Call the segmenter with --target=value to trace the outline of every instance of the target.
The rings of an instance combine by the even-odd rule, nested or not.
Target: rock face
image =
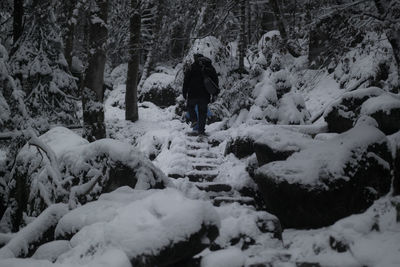
[[[346,216],[364,211],[377,199],[389,191],[391,183],[391,172],[393,161],[386,136],[374,127],[360,124],[349,131],[329,140],[313,145],[292,155],[285,161],[278,161],[267,164],[258,169],[255,176],[255,180],[265,201],[267,211],[277,215],[284,227],[303,228],[316,228],[329,225]]]
[[[360,89],[344,94],[341,99],[332,104],[330,108],[328,108],[324,115],[326,121],[330,132],[334,132],[341,133],[350,129],[360,116],[369,116],[375,119],[378,124],[378,128],[386,134],[392,134],[400,130],[400,103],[400,99],[376,87],[372,87],[364,89]]]
[[[167,107],[175,104],[179,93],[173,88],[172,84],[174,80],[174,76],[163,73],[154,73],[147,78],[142,88],[139,93],[139,98],[140,102],[147,101],[151,102],[160,107]]]

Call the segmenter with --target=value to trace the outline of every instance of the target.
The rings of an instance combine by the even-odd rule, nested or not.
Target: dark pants
[[[207,114],[207,110],[208,100],[199,98],[200,99],[188,99],[187,104],[187,108],[189,113],[190,119],[193,122],[198,122],[198,132],[200,133],[204,133],[205,129]],[[196,104],[198,107],[198,117],[195,110],[195,109]]]

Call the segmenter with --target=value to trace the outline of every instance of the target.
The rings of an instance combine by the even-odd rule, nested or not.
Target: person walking
[[[209,58],[205,57],[201,54],[194,54],[194,62],[186,72],[184,76],[183,91],[183,96],[187,102],[187,107],[190,119],[192,123],[192,128],[197,129],[192,133],[195,135],[204,135],[207,115],[208,105],[210,102],[214,101],[219,92],[218,85],[218,75]],[[212,81],[214,87],[216,87],[216,91],[211,94],[205,84],[208,78]],[[198,111],[196,114],[196,106]]]

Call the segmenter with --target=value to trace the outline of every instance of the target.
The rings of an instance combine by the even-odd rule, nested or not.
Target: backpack
[[[219,91],[220,91],[218,86],[212,79],[209,74],[209,73],[213,71],[212,68],[211,61],[209,58],[205,57],[201,57],[198,61],[203,79],[203,82],[204,86],[209,94],[213,96],[218,95]]]

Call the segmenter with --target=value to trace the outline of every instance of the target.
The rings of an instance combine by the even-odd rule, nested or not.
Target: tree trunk
[[[269,2],[273,11],[278,24],[278,28],[282,39],[286,48],[291,55],[295,57],[299,57],[301,55],[290,46],[288,37],[285,26],[284,18],[280,9],[279,4],[277,0],[270,0]]]
[[[21,35],[23,30],[23,19],[24,13],[23,0],[14,0],[13,22],[13,43],[15,44]]]
[[[138,73],[139,69],[140,57],[140,34],[141,24],[140,5],[140,1],[136,0],[131,0],[131,7],[132,13],[130,21],[130,40],[129,47],[130,59],[128,63],[128,67],[126,87],[125,102],[126,111],[125,114],[125,119],[133,122],[138,120],[139,116],[138,116],[137,93]]]
[[[245,0],[240,0],[239,5],[239,19],[240,23],[239,42],[239,72],[242,73],[244,72],[244,64],[245,50],[246,42],[245,38],[246,24],[246,16],[245,18],[246,12],[246,5]]]
[[[398,90],[400,90],[400,28],[399,23],[393,23],[389,21],[383,21],[384,27],[384,31],[392,48],[393,53],[396,63],[397,67],[398,81]],[[391,20],[395,21],[400,19],[400,5],[395,6],[394,1],[382,0],[375,0],[374,2],[380,16],[385,18]],[[386,10],[390,7],[390,11]]]
[[[64,54],[67,62],[70,68],[71,71],[72,69],[72,54],[74,41],[75,31],[75,26],[77,18],[77,14],[74,13],[74,11],[77,6],[77,0],[69,0],[67,8],[69,9],[67,10],[68,14],[67,30],[66,34],[65,45]]]
[[[106,60],[106,56],[107,26],[108,0],[92,0],[93,2],[98,8],[92,8],[90,12],[89,47],[89,53],[88,66],[85,75],[84,87],[82,94],[84,128],[84,137],[88,139],[91,142],[106,137],[106,130],[104,121],[103,88],[104,69]]]

